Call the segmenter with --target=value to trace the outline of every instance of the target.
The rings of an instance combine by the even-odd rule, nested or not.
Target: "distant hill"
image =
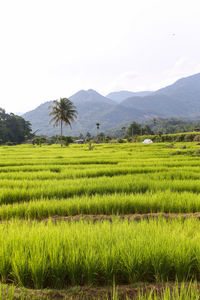
[[[175,98],[179,97],[180,99],[195,100],[200,99],[200,73],[184,78],[180,79],[173,84],[164,88],[160,89],[154,93],[157,93],[155,94],[166,95]]]
[[[178,118],[193,119],[198,120],[198,116],[200,116],[200,74],[195,75],[180,79],[171,85],[153,92],[140,92],[148,94],[142,96],[137,93],[125,91],[118,92],[109,94],[105,97],[101,95],[97,92],[91,89],[86,91],[82,90],[70,97],[70,98],[77,108],[79,114],[77,121],[73,124],[72,129],[66,127],[64,130],[64,134],[75,135],[84,134],[89,131],[90,133],[95,134],[96,132],[96,123],[100,122],[100,131],[104,131],[110,129],[126,125],[133,121],[142,122],[155,118],[169,118],[173,117]],[[59,129],[49,125],[48,106],[52,105],[52,101],[49,101],[42,104],[35,109],[22,115],[23,118],[31,122],[33,131],[40,129],[39,134],[44,134],[48,135],[59,134]],[[129,95],[126,99],[122,100],[125,95]]]
[[[72,126],[72,130],[68,127],[64,127],[63,133],[65,134],[79,135],[81,131],[81,133],[85,133],[88,131],[96,132],[96,123],[101,121],[103,119],[103,115],[105,111],[109,111],[112,107],[116,105],[116,102],[101,95],[93,90],[91,89],[87,91],[82,90],[70,97],[70,99],[76,107],[78,111],[78,118],[76,122]],[[48,115],[50,111],[49,107],[53,105],[53,101],[49,101],[42,104],[35,109],[24,114],[23,115],[24,119],[31,121],[33,131],[39,129],[38,134],[42,134],[49,135],[59,134],[59,128],[55,127],[49,123],[50,119],[49,115]],[[104,125],[100,127],[102,130],[106,128],[106,124],[102,124]]]
[[[70,99],[73,103],[77,105],[77,104],[86,103],[92,102],[93,104],[95,102],[109,104],[116,104],[115,101],[112,100],[107,97],[105,97],[100,94],[94,90],[92,89],[90,89],[86,91],[85,90],[81,90],[79,91],[75,94],[70,97]]]
[[[152,93],[151,91],[132,92],[130,91],[123,90],[118,92],[113,92],[109,93],[106,97],[115,101],[119,103],[126,99],[130,97],[138,97],[136,96],[142,97],[146,96]]]
[[[129,98],[120,103],[132,109],[140,109],[148,114],[149,110],[151,112],[153,111],[156,115],[160,114],[164,117],[168,118],[170,117],[187,118],[191,119],[195,118],[200,115],[200,74],[196,74],[194,75],[180,79],[173,84],[157,91],[149,95],[142,98],[134,97]]]

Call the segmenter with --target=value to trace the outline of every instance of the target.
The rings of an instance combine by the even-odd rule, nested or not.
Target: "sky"
[[[200,0],[16,0],[0,0],[0,107],[4,108],[7,112],[22,113],[33,109],[42,103],[62,97],[68,97],[82,89],[94,89],[104,95],[112,91],[127,90],[134,91],[155,90],[170,84],[180,78],[200,72]]]

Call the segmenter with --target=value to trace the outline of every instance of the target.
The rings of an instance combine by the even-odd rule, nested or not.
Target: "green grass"
[[[196,282],[193,284],[187,284],[183,283],[180,285],[177,284],[172,287],[170,285],[166,285],[166,286],[159,290],[155,290],[155,288],[153,288],[148,292],[144,292],[143,290],[139,291],[139,295],[134,297],[134,298],[126,296],[126,300],[134,299],[137,300],[199,300],[199,289],[197,284]],[[116,289],[114,290],[113,291],[113,299],[116,300],[122,299],[119,295],[117,289]]]
[[[63,198],[59,199],[55,198],[50,199],[40,198],[36,200],[31,200],[27,202],[23,202],[12,204],[0,205],[0,218],[4,220],[16,217],[24,219],[41,219],[54,216],[72,216],[82,214],[91,214],[96,215],[101,214],[110,215],[131,214],[138,213],[142,214],[151,212],[154,213],[158,212],[173,213],[192,213],[200,211],[200,195],[189,192],[172,192],[169,190],[163,191],[132,194],[120,193],[116,193],[108,195],[104,194],[102,195],[98,194],[91,196],[74,197],[65,199]]]
[[[34,288],[58,288],[79,285],[112,285],[114,278],[117,284],[130,284],[140,281],[158,282],[172,280],[200,280],[200,222],[192,218],[172,220],[157,219],[137,222],[112,218],[112,222],[106,221],[90,222],[89,221],[46,223],[35,221],[54,216],[71,216],[79,214],[104,214],[113,216],[140,213],[160,212],[175,213],[189,213],[200,212],[200,167],[199,146],[195,143],[187,143],[186,149],[182,149],[183,144],[177,142],[172,149],[168,143],[147,145],[137,144],[109,144],[95,145],[95,150],[89,151],[87,145],[71,145],[67,147],[54,146],[34,147],[30,144],[11,147],[1,146],[0,151],[0,226],[0,279],[4,282]],[[169,289],[163,292],[162,299],[169,299]],[[143,299],[158,299],[152,296],[143,295]],[[184,288],[180,299],[184,299],[186,290]],[[176,290],[172,300],[179,296]],[[188,299],[195,299],[191,293]]]
[[[182,155],[170,155],[182,149],[182,144],[180,143],[175,145],[174,149],[169,148],[167,144],[158,144],[148,145],[136,144],[96,145],[94,151],[87,151],[87,145],[72,145],[69,147],[61,149],[59,146],[35,147],[31,145],[24,145],[13,147],[0,147],[0,203],[4,204],[34,201],[43,198],[53,199],[52,201],[74,197],[82,199],[88,198],[89,204],[91,195],[100,195],[104,196],[108,195],[108,202],[110,202],[110,194],[121,193],[132,194],[143,193],[164,193],[169,190],[173,194],[177,192],[191,192],[190,201],[194,202],[200,190],[199,186],[200,176],[199,178],[200,164],[199,157],[194,157],[190,154],[199,149],[195,143],[187,143],[187,149],[181,150],[186,154]],[[117,208],[116,214],[123,210]],[[124,200],[122,195],[122,207]],[[137,207],[133,208],[137,211]]]
[[[152,175],[142,175],[125,175],[109,177],[104,176],[96,178],[85,178],[73,180],[74,179],[58,180],[37,180],[39,181],[31,180],[1,180],[0,185],[0,204],[7,204],[28,201],[36,199],[46,198],[51,199],[55,198],[59,199],[72,197],[75,196],[91,195],[98,194],[103,195],[117,193],[144,193],[149,192],[153,193],[158,192],[164,192],[168,190],[172,192],[189,192],[194,194],[192,198],[196,198],[198,193],[200,192],[200,179],[196,178],[188,179],[167,179],[157,176],[157,178]]]
[[[12,221],[0,224],[0,242],[2,246],[0,250],[0,277],[4,282],[11,280],[20,285],[37,288],[51,287],[56,288],[68,285],[103,284],[112,284],[114,278],[117,284],[129,284],[139,281],[148,281],[157,282],[169,280],[183,280],[200,279],[200,222],[194,219],[185,220],[184,223],[181,219],[165,221],[162,217],[158,221],[152,220],[137,222],[121,221],[113,218],[112,223],[108,221],[96,222],[97,223],[82,221],[77,222],[41,223],[26,221]]]

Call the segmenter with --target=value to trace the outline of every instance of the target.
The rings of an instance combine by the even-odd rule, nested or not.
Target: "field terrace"
[[[58,145],[37,147],[32,145],[8,146],[0,147],[0,255],[0,276],[2,284],[12,284],[35,290],[47,288],[57,290],[89,286],[97,289],[118,286],[119,290],[124,286],[138,290],[132,295],[133,299],[147,299],[145,295],[138,298],[141,289],[149,291],[148,285],[155,285],[154,289],[162,283],[169,282],[176,285],[176,292],[178,282],[188,282],[196,280],[195,290],[197,291],[200,278],[200,194],[200,167],[199,146],[195,143],[187,143],[185,148],[181,142],[174,145],[165,143],[146,145],[139,143],[126,143],[122,144],[103,144],[95,145],[94,150],[89,150],[87,145],[72,145],[62,148]],[[122,293],[125,298],[127,293]],[[92,293],[91,298],[96,297]]]

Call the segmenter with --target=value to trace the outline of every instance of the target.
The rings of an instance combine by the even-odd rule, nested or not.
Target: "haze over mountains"
[[[151,119],[160,117],[163,118],[169,118],[173,117],[189,119],[197,119],[200,115],[200,73],[179,80],[171,85],[153,92],[148,91],[140,92],[121,91],[111,93],[104,97],[94,90],[90,89],[86,91],[82,90],[78,92],[70,97],[71,100],[77,108],[79,114],[76,122],[72,126],[72,130],[66,126],[63,133],[66,135],[78,135],[81,133],[85,134],[88,130],[91,134],[96,134],[96,123],[100,122],[100,131],[123,127],[133,121],[140,122],[144,122]],[[38,134],[52,135],[59,134],[59,128],[55,128],[49,124],[50,117],[48,115],[49,111],[48,107],[52,105],[53,101],[49,101],[42,104],[35,109],[22,115],[25,119],[31,122],[33,131],[39,129]]]
[[[128,91],[123,90],[123,91],[116,92],[112,92],[107,95],[106,97],[115,101],[119,103],[126,99],[132,97],[141,96],[143,96],[141,97],[146,96],[152,93],[151,91],[134,92]]]

